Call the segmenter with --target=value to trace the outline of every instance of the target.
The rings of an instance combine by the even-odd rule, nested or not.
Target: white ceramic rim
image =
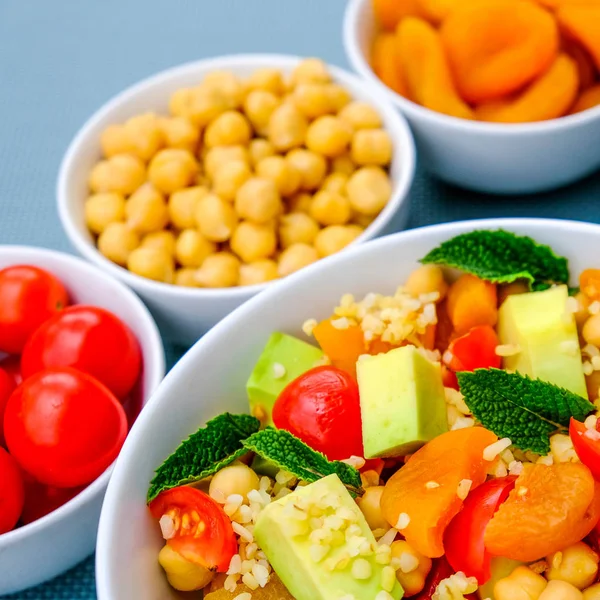
[[[135,289],[139,289],[145,294],[151,294],[154,290],[171,297],[208,298],[244,298],[255,294],[282,280],[255,285],[226,288],[193,288],[157,282],[134,274],[104,257],[82,237],[70,214],[67,203],[69,178],[73,163],[80,147],[85,144],[89,129],[102,120],[124,101],[143,93],[150,87],[181,73],[198,69],[226,69],[242,62],[252,61],[258,67],[286,64],[290,66],[303,59],[299,56],[276,54],[235,54],[193,61],[160,72],[142,80],[114,96],[91,116],[79,130],[71,142],[61,162],[56,189],[59,216],[67,235],[80,254]],[[396,109],[379,85],[373,86],[353,73],[331,64],[326,64],[335,79],[365,88],[379,111],[383,113],[388,121],[396,121],[396,127],[403,131],[402,166],[400,177],[396,183],[392,199],[377,217],[346,249],[376,237],[388,224],[405,203],[409,202],[409,194],[414,178],[416,166],[416,150],[413,136],[406,119]]]
[[[202,355],[205,346],[208,346],[225,331],[243,321],[259,302],[267,302],[271,296],[277,294],[285,283],[274,287],[242,304],[205,334],[181,359],[167,375],[134,425],[123,447],[106,494],[100,519],[96,550],[96,582],[98,598],[110,599],[111,579],[105,561],[117,532],[112,530],[112,514],[115,509],[117,490],[126,484],[128,471],[119,467],[132,446],[143,443],[145,422],[155,418],[155,414],[164,408],[163,403],[158,401],[163,395],[162,390],[169,387],[171,380],[176,378],[192,364],[198,362],[198,356]],[[299,284],[312,278],[318,269],[334,269],[337,262],[349,260],[364,249],[388,245],[392,246],[399,237],[408,242],[433,229],[451,236],[467,231],[479,229],[505,229],[509,230],[513,227],[530,225],[536,228],[549,224],[572,235],[582,230],[592,230],[600,236],[600,225],[578,221],[554,219],[532,218],[500,218],[459,221],[433,225],[400,232],[371,241],[367,245],[355,246],[346,253],[334,255],[322,260],[311,269],[298,271],[285,279],[290,285]]]
[[[151,355],[153,359],[152,364],[143,366],[151,370],[151,381],[147,398],[142,404],[142,408],[146,406],[158,387],[165,375],[166,367],[163,343],[156,325],[147,308],[137,296],[121,282],[111,277],[95,266],[77,257],[58,251],[32,246],[7,245],[0,247],[0,252],[18,254],[20,262],[29,255],[33,261],[41,254],[48,255],[75,268],[83,268],[93,272],[94,276],[110,285],[116,286],[120,288],[128,303],[136,307],[138,314],[142,319],[151,339]],[[116,462],[115,460],[102,474],[72,499],[50,513],[26,525],[0,535],[0,548],[27,537],[41,533],[46,529],[75,511],[81,506],[92,500],[108,484]]]
[[[398,94],[389,88],[376,76],[367,60],[361,51],[357,42],[357,31],[359,24],[359,15],[363,8],[370,0],[348,0],[343,22],[343,41],[346,53],[350,63],[357,73],[371,83],[376,85],[383,91],[389,95],[402,111],[411,116],[427,122],[431,125],[440,126],[464,132],[500,135],[510,137],[536,133],[541,134],[558,132],[573,125],[583,125],[600,117],[600,106],[595,107],[579,113],[545,121],[515,124],[489,123],[458,118],[433,111],[415,103]]]

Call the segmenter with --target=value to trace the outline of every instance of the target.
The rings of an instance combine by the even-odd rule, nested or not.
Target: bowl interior
[[[162,540],[157,526],[152,521],[145,506],[145,496],[154,470],[179,443],[207,420],[224,411],[247,412],[245,382],[270,333],[277,330],[300,336],[302,323],[309,318],[323,318],[330,314],[342,294],[351,292],[360,297],[369,292],[392,292],[418,264],[418,260],[442,241],[462,232],[480,228],[501,228],[532,236],[539,241],[552,245],[555,251],[569,257],[572,274],[577,274],[590,263],[590,258],[600,246],[600,227],[581,223],[541,220],[511,219],[455,223],[405,232],[377,240],[328,260],[316,267],[290,277],[286,283],[272,288],[241,307],[207,334],[180,362],[167,377],[134,427],[118,461],[107,495],[101,520],[97,551],[97,586],[100,600],[122,600],[139,596],[149,600],[181,597],[167,585],[156,559]]]

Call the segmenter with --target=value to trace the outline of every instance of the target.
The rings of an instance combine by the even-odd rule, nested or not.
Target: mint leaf
[[[301,480],[311,483],[336,472],[340,479],[352,493],[357,494],[361,493],[361,482],[360,473],[354,467],[339,461],[329,461],[323,454],[312,449],[307,445],[288,431],[268,427],[250,436],[244,443],[244,446],[258,455],[274,464],[277,468],[291,473]]]
[[[430,252],[420,261],[424,264],[436,264],[456,268],[494,283],[508,283],[521,279],[527,280],[533,290],[542,290],[553,284],[568,283],[569,275],[567,258],[556,256],[550,247],[538,243],[526,236],[519,236],[503,230],[479,230],[459,235],[445,242]]]
[[[473,372],[457,372],[460,389],[467,405],[476,419],[500,438],[508,437],[515,446],[524,451],[530,450],[536,453],[544,455],[550,451],[549,435],[567,428],[571,417],[581,421],[594,409],[594,405],[580,396],[550,383],[497,369],[478,369]]]
[[[157,470],[149,489],[147,499],[149,503],[164,490],[179,486],[196,482],[212,475],[249,451],[243,445],[244,440],[259,430],[260,424],[259,420],[249,415],[235,415],[228,413],[224,413],[207,422],[206,426],[193,434],[178,447],[163,463]]]

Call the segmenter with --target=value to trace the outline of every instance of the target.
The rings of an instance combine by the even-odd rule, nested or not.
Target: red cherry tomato
[[[322,366],[311,369],[287,385],[274,404],[272,416],[276,427],[290,432],[314,449],[323,453],[331,460],[340,460],[355,456],[363,456],[362,431],[358,384],[347,372],[332,366]]]
[[[185,486],[180,486],[163,492],[149,504],[149,508],[154,518],[160,520],[164,515],[171,516],[175,534],[166,542],[170,547],[191,562],[201,565],[210,570],[224,573],[228,569],[231,559],[238,550],[236,538],[229,518],[221,506],[205,493],[197,489]],[[189,522],[189,527],[184,528],[184,522]]]
[[[468,576],[475,577],[481,586],[491,577],[490,564],[491,557],[484,545],[484,533],[489,522],[515,485],[516,476],[508,476],[500,478],[492,479],[479,486],[469,494],[464,502],[462,510],[455,516],[446,529],[444,540],[444,546],[446,558],[455,571],[462,571]]]
[[[445,360],[447,366],[454,371],[472,371],[479,368],[501,368],[501,357],[496,354],[496,348],[499,344],[497,335],[493,328],[488,325],[473,327],[469,332],[464,335],[453,340],[450,344],[448,350],[449,355]]]
[[[75,488],[58,488],[44,485],[36,481],[34,478],[23,472],[25,495],[25,499],[20,521],[24,524],[27,524],[37,520],[52,512],[70,500],[86,488],[83,486]]]
[[[41,326],[29,340],[24,349],[21,364],[25,379],[38,371],[54,367],[72,367],[92,375],[111,390],[118,398],[124,399],[131,390],[139,377],[141,366],[141,355],[139,345],[131,330],[117,317],[103,308],[78,305],[69,308],[56,315]]]
[[[455,372],[450,370],[446,365],[442,365],[442,379],[444,387],[452,388],[458,391],[459,387],[458,380]]]
[[[575,450],[582,463],[588,467],[596,480],[600,482],[600,433],[597,427],[588,431],[584,423],[571,418],[569,429],[569,434]]]
[[[68,304],[68,294],[60,281],[48,272],[33,266],[14,266],[0,270],[0,351],[12,354],[20,354],[29,336],[45,321],[57,312],[63,309]]]
[[[20,356],[14,355],[9,355],[0,361],[0,367],[14,380],[15,387],[19,385],[23,380],[21,369],[21,361]]]
[[[19,520],[23,508],[24,498],[24,491],[23,482],[20,470],[15,460],[7,451],[0,447],[0,534],[5,533],[12,530]]]
[[[116,458],[127,434],[127,419],[122,406],[110,391],[93,377],[70,368],[44,370],[25,380],[12,394],[7,404],[4,417],[4,430],[7,446],[21,467],[41,482],[51,486],[68,488],[88,484],[99,476]]]
[[[5,446],[2,422],[3,424],[3,417],[6,404],[10,396],[16,387],[14,380],[4,369],[0,368],[0,446]]]

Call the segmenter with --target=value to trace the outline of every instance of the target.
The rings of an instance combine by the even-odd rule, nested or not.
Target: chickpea
[[[99,234],[103,232],[109,224],[125,220],[125,199],[121,194],[115,193],[100,193],[89,197],[85,204],[85,218],[88,228],[94,233]]]
[[[302,146],[305,141],[308,128],[308,121],[304,115],[292,103],[283,103],[274,110],[269,121],[268,130],[268,139],[277,150],[284,152]]]
[[[526,282],[518,280],[511,283],[498,286],[497,292],[498,298],[498,305],[500,306],[509,296],[521,294],[529,292],[529,287]]]
[[[195,278],[197,283],[202,287],[218,288],[235,286],[238,282],[239,276],[240,263],[239,259],[232,254],[227,252],[218,252],[207,257],[200,268],[196,272]]]
[[[186,187],[193,181],[199,170],[198,165],[193,155],[188,150],[170,148],[162,150],[154,156],[150,163],[148,171],[148,176],[151,183],[160,191],[166,194],[170,194]]]
[[[254,177],[247,180],[240,188],[237,193],[235,201],[235,209],[240,217],[256,223],[266,223],[281,213],[283,208],[280,197],[275,182],[270,179],[258,177]]]
[[[334,116],[327,115],[318,118],[311,123],[306,133],[306,147],[314,152],[325,156],[331,158],[342,155],[347,149],[352,137],[352,129],[342,120]]]
[[[310,216],[302,212],[292,212],[284,215],[280,218],[279,233],[279,237],[281,245],[284,249],[296,243],[312,244],[320,229],[318,223]]]
[[[443,272],[441,268],[435,265],[424,265],[414,270],[409,276],[404,287],[408,293],[416,297],[425,294],[429,294],[435,292],[439,294],[438,302],[445,297],[448,289],[448,285],[445,280]]]
[[[169,199],[168,206],[170,220],[175,227],[179,229],[185,229],[195,227],[196,223],[195,215],[198,203],[205,196],[209,193],[207,188],[203,186],[194,186],[177,191],[172,194]]]
[[[382,127],[382,121],[377,111],[370,105],[364,102],[358,101],[353,101],[348,104],[340,111],[338,116],[355,130],[370,129],[378,129]]]
[[[600,600],[600,583],[592,585],[583,591],[583,600]]]
[[[416,595],[423,590],[428,575],[432,567],[432,561],[411,547],[409,543],[404,540],[399,540],[392,543],[391,548],[393,558],[401,559],[405,555],[412,556],[418,560],[418,566],[413,570],[405,572],[400,568],[396,571],[396,576],[399,582],[402,586],[407,597]]]
[[[182,117],[163,118],[160,123],[166,146],[170,148],[175,148],[187,150],[193,154],[196,150],[198,146],[200,135],[199,129],[192,124],[187,118]]]
[[[314,190],[319,187],[325,176],[327,171],[327,163],[324,157],[309,150],[303,149],[296,149],[287,154],[286,159],[300,172],[301,178],[300,190],[309,191]]]
[[[540,600],[583,600],[583,594],[575,587],[570,584],[563,581],[554,580],[549,582],[544,590],[537,599]]]
[[[244,221],[235,229],[230,242],[231,250],[240,257],[243,261],[247,263],[270,257],[275,253],[277,246],[277,240],[273,226],[270,224],[260,224]]]
[[[275,155],[275,148],[268,140],[261,138],[255,138],[250,143],[248,150],[249,152],[251,165],[254,167],[262,160],[267,157]]]
[[[252,173],[247,163],[241,160],[234,160],[225,163],[218,167],[215,174],[213,182],[213,191],[223,199],[232,202],[235,198],[239,189],[252,175]]]
[[[251,74],[246,83],[248,89],[253,90],[264,90],[279,96],[284,93],[284,85],[281,73],[279,70],[272,68],[262,68],[256,70]]]
[[[591,315],[585,322],[583,326],[582,333],[583,338],[586,342],[595,346],[600,346],[600,314],[595,315]]]
[[[89,179],[89,184],[91,191],[95,193],[104,192],[114,192],[127,196],[134,192],[144,181],[146,174],[143,162],[138,158],[132,155],[126,154],[117,154],[106,160],[103,160],[96,164],[92,170]]]
[[[376,219],[377,215],[365,215],[358,213],[354,213],[352,216],[351,223],[358,225],[364,229],[365,229],[371,225],[375,219]]]
[[[330,103],[334,113],[338,113],[342,109],[349,103],[351,102],[352,98],[349,92],[342,86],[338,84],[332,83],[327,85],[327,89]]]
[[[239,283],[240,286],[255,285],[265,283],[279,278],[277,264],[274,260],[268,259],[264,259],[240,266]]]
[[[224,164],[231,161],[241,160],[249,165],[250,161],[248,150],[243,146],[240,145],[236,146],[220,146],[209,149],[204,158],[204,168],[207,176],[212,180],[215,176],[218,169]]]
[[[196,269],[190,268],[180,268],[175,271],[174,282],[175,285],[186,287],[198,287],[198,283],[196,281]]]
[[[312,119],[332,113],[333,109],[329,90],[326,84],[312,83],[302,83],[295,88],[292,94],[292,99],[295,105],[307,118]]]
[[[329,83],[331,78],[326,65],[323,61],[317,58],[308,58],[301,61],[293,70],[291,76],[291,85],[294,87],[302,83]]]
[[[282,252],[279,258],[278,272],[281,277],[286,276],[304,267],[317,261],[319,257],[315,248],[310,245],[302,243],[297,243],[291,245]]]
[[[544,577],[534,572],[526,566],[519,566],[507,577],[498,580],[494,587],[494,596],[496,600],[538,600],[548,584]]]
[[[185,592],[200,590],[209,584],[215,578],[215,572],[195,563],[189,561],[169,546],[165,545],[160,552],[158,556],[158,561],[165,572],[169,583],[174,589]]]
[[[546,560],[550,566],[545,575],[549,581],[558,580],[568,583],[581,590],[591,585],[597,578],[599,557],[589,546],[582,542],[579,542],[561,551],[548,556]]]
[[[301,174],[294,165],[281,156],[273,156],[262,159],[256,166],[256,172],[259,177],[272,180],[275,184],[280,195],[284,197],[292,196],[298,189],[301,182]]]
[[[130,118],[124,125],[124,129],[130,145],[130,152],[146,163],[164,146],[164,138],[157,115],[151,113],[147,113]]]
[[[388,133],[382,129],[369,129],[358,131],[353,135],[351,145],[351,156],[354,162],[358,165],[376,165],[383,166],[387,165],[391,162],[393,147],[392,141]]]
[[[169,112],[175,117],[182,117],[186,118],[189,117],[191,111],[191,107],[194,91],[188,88],[183,88],[175,91],[171,96],[169,102]]]
[[[128,257],[133,250],[139,246],[140,242],[139,235],[124,223],[116,222],[108,225],[100,235],[98,239],[98,248],[101,253],[110,260],[122,266],[126,265]]]
[[[206,257],[214,253],[217,249],[215,244],[204,237],[201,233],[194,229],[186,229],[180,233],[176,241],[175,252],[175,257],[179,264],[185,267],[193,268],[201,266]]]
[[[202,235],[209,240],[215,242],[225,242],[230,238],[238,222],[238,218],[232,205],[215,194],[209,193],[202,198],[198,203],[195,214],[196,223],[199,230]]]
[[[167,253],[169,256],[173,256],[175,252],[175,246],[176,242],[175,235],[172,231],[166,230],[146,234],[142,240],[141,247],[146,247],[157,248]]]
[[[214,89],[220,92],[224,97],[228,103],[230,108],[237,108],[242,105],[245,94],[245,87],[243,82],[233,73],[226,71],[214,71],[207,74],[202,82],[201,87]]]
[[[102,132],[100,141],[103,154],[107,159],[118,154],[126,154],[131,153],[131,147],[129,138],[123,125],[114,124],[109,126]]]
[[[125,207],[125,212],[128,225],[137,232],[142,233],[149,233],[162,230],[166,227],[169,221],[169,213],[167,204],[164,198],[160,192],[150,184],[146,183],[134,192],[126,202]]]
[[[579,292],[574,296],[578,303],[579,309],[574,315],[578,328],[581,329],[585,323],[589,316],[589,306],[591,302],[589,298],[581,292]]]
[[[312,201],[312,196],[308,193],[304,192],[300,192],[288,199],[288,204],[289,212],[292,213],[298,212],[307,213],[309,212]]]
[[[207,148],[219,146],[226,146],[247,145],[252,135],[251,127],[246,117],[237,111],[231,110],[223,113],[214,119],[207,127],[204,136],[204,142]]]
[[[331,163],[331,168],[333,173],[340,173],[344,174],[348,177],[353,174],[357,167],[352,160],[349,154],[344,154],[334,158]]]
[[[342,173],[334,172],[327,176],[321,185],[321,189],[330,192],[344,195],[346,190],[346,185],[348,180],[348,176]]]
[[[263,90],[254,90],[249,93],[244,103],[244,112],[257,133],[261,135],[267,135],[269,123],[271,116],[280,103],[279,98],[273,93]]]
[[[344,196],[338,193],[323,190],[315,194],[310,209],[309,214],[320,224],[325,226],[332,225],[342,225],[348,222],[351,216],[351,208],[348,199]]]
[[[353,209],[360,213],[368,215],[376,215],[383,209],[391,197],[392,191],[391,183],[385,171],[379,167],[371,166],[360,168],[351,175],[347,184],[347,194]]]
[[[231,109],[231,102],[223,92],[215,87],[205,86],[201,86],[192,90],[189,100],[188,108],[186,113],[178,116],[186,116],[196,127],[201,128],[205,127],[221,114]]]
[[[384,517],[383,517],[380,504],[384,488],[384,486],[374,486],[366,489],[363,495],[357,502],[369,526],[372,530],[379,529],[388,529],[389,525]]]
[[[317,235],[314,242],[315,249],[317,250],[319,257],[323,258],[338,252],[348,245],[362,233],[363,229],[356,225],[331,225],[321,230]]]
[[[158,248],[146,247],[138,247],[129,254],[127,262],[127,268],[133,273],[146,278],[165,283],[172,283],[174,278],[174,269],[173,258],[166,252]]]
[[[247,495],[250,491],[259,489],[259,477],[251,468],[242,463],[237,463],[226,467],[217,472],[212,478],[209,489],[209,495],[214,498],[224,497],[226,498],[231,495],[240,495],[247,501]]]

